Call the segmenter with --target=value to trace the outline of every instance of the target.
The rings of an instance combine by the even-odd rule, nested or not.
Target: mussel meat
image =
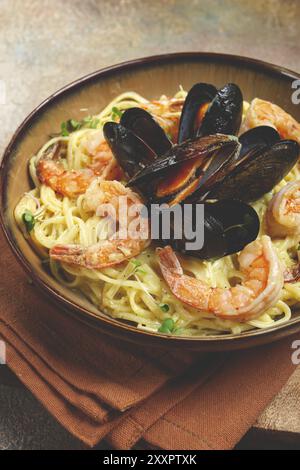
[[[192,194],[197,193],[202,185],[206,182],[207,178],[214,178],[218,181],[221,176],[223,176],[227,166],[239,156],[240,145],[236,137],[219,134],[215,134],[183,143],[183,144],[175,146],[161,158],[156,160],[154,164],[150,164],[142,170],[129,181],[128,185],[141,188],[148,184],[151,189],[151,196],[147,197],[153,202],[167,202],[170,206],[184,200]]]

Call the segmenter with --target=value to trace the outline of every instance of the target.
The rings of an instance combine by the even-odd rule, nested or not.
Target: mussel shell
[[[229,169],[233,167],[236,161],[238,160],[241,148],[241,144],[236,140],[237,144],[235,147],[231,146],[224,146],[215,152],[206,167],[198,182],[197,186],[191,194],[186,199],[187,203],[198,201],[205,200],[208,193],[223,180],[228,173]]]
[[[226,135],[216,134],[217,135],[208,136],[185,142],[182,144],[173,146],[164,156],[165,157],[156,160],[138,173],[129,181],[128,186],[140,185],[154,180],[158,183],[158,179],[166,176],[170,170],[174,169],[184,163],[193,159],[203,159],[203,163],[215,152],[228,146],[234,151],[239,147],[238,141],[235,137]]]
[[[240,128],[242,118],[243,106],[243,96],[239,87],[235,84],[229,83],[219,90],[208,109],[197,133],[198,136],[203,136],[218,133],[232,135],[236,135]]]
[[[270,148],[263,146],[259,146],[251,150],[241,159],[235,162],[234,168],[230,168],[227,175],[206,197],[210,199],[238,199],[248,202],[255,201],[271,190],[281,181],[297,162],[299,154],[299,146],[297,142],[292,140],[283,140],[276,143]]]
[[[172,233],[174,233],[174,229],[171,225],[171,236],[169,240],[161,240],[165,244],[169,244],[176,250],[184,254],[199,258],[205,260],[217,259],[240,251],[249,243],[256,239],[259,232],[260,224],[259,218],[255,210],[250,206],[241,201],[235,200],[223,200],[204,204],[204,244],[202,249],[186,251],[186,242],[191,242],[191,240],[187,240],[183,238],[179,240],[172,238]],[[187,221],[195,231],[195,216],[192,216],[192,220]],[[196,210],[196,204],[193,204],[193,214]]]
[[[121,167],[129,178],[145,168],[148,165],[153,163],[157,157],[157,154],[141,139],[130,130],[120,124],[113,122],[106,122],[103,128],[104,136],[113,154]]]
[[[258,235],[260,227],[260,220],[255,210],[250,205],[238,200],[223,200],[212,203],[211,205],[207,204],[205,206],[210,214],[217,219],[219,223],[223,225],[223,233],[222,235],[225,240],[226,248],[224,255],[229,255],[240,251],[249,243],[256,239]],[[211,246],[209,255],[214,258],[214,247]]]
[[[200,108],[204,105],[211,102],[217,94],[217,89],[212,85],[204,83],[197,83],[189,91],[185,100],[181,115],[179,127],[178,138],[178,142],[179,144],[189,139],[195,138],[198,130],[195,126],[196,119]]]
[[[127,109],[123,114],[120,121],[121,125],[130,130],[147,144],[158,156],[160,156],[167,152],[173,145],[161,127],[145,109],[135,107]]]
[[[258,126],[247,131],[239,136],[239,140],[242,146],[239,157],[240,159],[250,151],[259,145],[265,145],[269,147],[273,146],[277,142],[280,140],[279,134],[272,126]]]

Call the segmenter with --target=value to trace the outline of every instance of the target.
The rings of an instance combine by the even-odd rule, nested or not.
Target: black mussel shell
[[[208,204],[205,205],[212,217],[215,217],[223,227],[223,233],[222,235],[226,243],[226,251],[224,255],[229,255],[240,251],[249,243],[256,239],[258,235],[260,227],[260,223],[259,218],[256,212],[250,205],[238,200],[223,200]],[[215,256],[213,253],[214,249],[211,245],[211,257]]]
[[[279,134],[272,126],[258,126],[247,131],[239,136],[239,140],[242,146],[240,153],[239,158],[241,158],[245,155],[251,150],[260,145],[265,145],[269,147],[273,146],[274,144],[280,140]]]
[[[198,130],[197,135],[202,136],[218,133],[232,135],[236,135],[240,128],[242,118],[243,106],[243,96],[239,87],[235,84],[229,83],[219,90],[210,105],[206,113]]]
[[[178,138],[178,142],[179,144],[187,140],[192,139],[196,137],[200,122],[196,122],[202,107],[207,104],[212,102],[217,93],[217,89],[212,85],[204,83],[197,83],[189,91],[185,100],[181,115],[179,127]]]
[[[283,140],[276,143],[270,148],[266,146],[259,146],[249,151],[244,157],[233,164],[233,168],[229,168],[228,174],[206,197],[210,199],[238,199],[248,202],[254,201],[258,199],[268,192],[272,190],[274,186],[280,182],[293,167],[297,162],[299,154],[299,146],[297,142],[292,140]]]
[[[146,167],[137,174],[129,181],[128,185],[140,187],[150,183],[152,190],[152,194],[155,200],[155,192],[163,179],[165,187],[172,181],[172,187],[175,179],[179,190],[186,182],[187,167],[194,176],[192,169],[195,162],[195,171],[201,172],[201,171],[216,152],[219,156],[223,151],[225,155],[234,155],[239,149],[240,145],[236,137],[217,134],[212,136],[208,136],[185,142],[182,144],[173,146],[164,156]],[[172,196],[172,191],[170,191],[169,195]]]
[[[111,150],[119,164],[129,178],[145,168],[148,165],[154,162],[158,155],[141,139],[130,130],[121,125],[114,122],[106,122],[103,128],[105,138]]]
[[[171,221],[171,235],[169,239],[164,238],[161,242],[164,244],[169,244],[176,250],[184,254],[206,260],[220,258],[240,251],[249,243],[256,239],[259,232],[260,224],[259,218],[255,210],[250,206],[241,201],[233,200],[223,200],[204,204],[204,246],[200,249],[193,249],[190,244],[187,250],[187,243],[191,244],[195,241],[184,237],[180,239],[175,239],[174,235],[175,231]],[[192,204],[192,217],[189,219],[185,218],[184,222],[190,226],[195,233],[196,229],[196,204]]]
[[[134,134],[144,141],[158,156],[160,156],[167,152],[173,145],[163,130],[160,126],[147,111],[136,107],[135,108],[131,108],[125,111],[121,117],[120,124],[127,129],[131,130]]]

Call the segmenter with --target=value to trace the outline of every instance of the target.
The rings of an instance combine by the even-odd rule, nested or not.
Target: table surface
[[[0,0],[0,120],[1,124],[0,149],[1,154],[13,131],[34,106],[63,85],[83,75],[111,64],[138,57],[166,52],[197,50],[232,53],[249,56],[275,63],[300,71],[299,25],[300,17],[300,1],[293,0],[273,0],[184,0]],[[0,367],[0,449],[79,449],[83,446],[65,431],[41,406],[38,402],[9,372],[4,365]],[[298,369],[281,392],[273,401],[239,446],[243,448],[300,448],[300,369]],[[3,90],[4,86],[6,91],[5,103],[3,105]]]

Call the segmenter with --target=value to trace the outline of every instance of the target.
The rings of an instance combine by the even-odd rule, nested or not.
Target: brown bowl
[[[80,118],[80,108],[87,108],[87,114],[96,114],[112,99],[118,94],[127,90],[133,90],[150,99],[157,98],[162,94],[173,95],[178,89],[180,83],[186,90],[199,81],[212,83],[218,87],[228,82],[236,82],[241,88],[247,101],[257,96],[275,102],[300,120],[300,107],[293,105],[291,100],[293,80],[299,79],[300,75],[282,68],[251,59],[229,55],[206,53],[177,53],[145,58],[128,62],[101,70],[78,80],[52,95],[33,111],[24,121],[14,135],[5,152],[1,167],[0,183],[1,195],[0,215],[2,228],[16,257],[37,285],[67,312],[101,330],[124,339],[154,346],[216,351],[249,347],[277,340],[300,330],[300,315],[295,312],[292,319],[286,323],[264,330],[255,330],[236,335],[229,334],[204,337],[176,337],[142,331],[132,326],[111,318],[100,312],[82,295],[62,286],[42,268],[40,259],[23,237],[14,220],[13,211],[21,195],[31,187],[28,173],[28,158],[38,150],[51,134],[59,129],[61,122],[69,118]]]

